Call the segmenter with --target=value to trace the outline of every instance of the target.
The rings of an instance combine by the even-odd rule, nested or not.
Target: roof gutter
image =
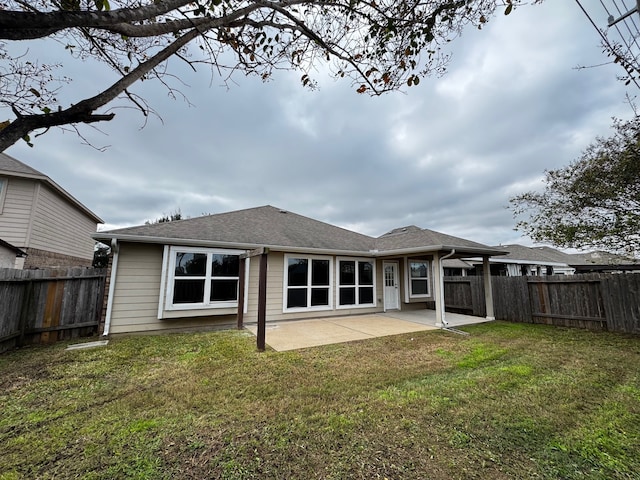
[[[43,174],[38,174],[18,172],[5,170],[0,170],[0,175],[7,176],[37,180],[39,180],[47,184],[67,200],[73,204],[84,213],[97,223],[104,224],[104,221],[97,215],[49,177]]]

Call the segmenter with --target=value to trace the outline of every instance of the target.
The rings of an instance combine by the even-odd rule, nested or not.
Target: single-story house
[[[640,272],[640,260],[628,257],[601,251],[578,253],[567,253],[548,246],[529,247],[515,244],[516,245],[501,245],[495,248],[508,252],[504,256],[490,259],[491,276],[528,276],[567,275],[598,272],[605,273]],[[482,259],[477,258],[465,260],[475,267],[469,274],[482,274]]]
[[[15,246],[5,241],[0,238],[0,268],[8,268],[13,269],[15,265],[17,259],[26,257],[27,253]]]
[[[248,209],[176,221],[138,226],[95,233],[93,238],[111,246],[112,256],[103,335],[235,325],[239,315],[248,322],[270,321],[377,313],[392,310],[426,309],[428,305],[435,305],[437,323],[444,327],[443,259],[479,256],[487,266],[490,256],[504,254],[500,249],[415,226],[399,228],[375,238],[332,225],[271,206]],[[494,318],[490,279],[485,275],[485,291],[488,318]]]
[[[569,263],[576,273],[635,273],[640,272],[640,260],[635,258],[611,253],[604,251],[594,251],[584,253],[570,254]]]
[[[509,245],[501,245],[493,248],[500,249],[508,253],[498,258],[491,258],[490,263],[491,276],[534,276],[557,275],[569,275],[574,273],[575,269],[570,266],[568,262],[570,255],[547,247],[531,247],[515,244]],[[481,258],[467,260],[474,265],[475,269],[471,274],[482,274],[483,267]]]
[[[474,266],[469,262],[462,259],[456,259],[447,259],[443,260],[444,276],[468,276],[470,271],[474,270]]]

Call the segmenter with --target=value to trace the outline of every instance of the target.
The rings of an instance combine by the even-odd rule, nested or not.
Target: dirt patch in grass
[[[585,478],[630,479],[640,470],[640,341],[638,337],[497,322],[464,328],[472,335],[465,337],[439,332],[422,332],[289,352],[256,352],[253,337],[237,331],[113,339],[107,348],[66,352],[64,344],[26,349],[0,356],[0,479],[29,478],[268,479],[440,479]]]

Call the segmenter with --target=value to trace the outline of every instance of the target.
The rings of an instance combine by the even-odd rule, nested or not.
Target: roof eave
[[[428,246],[414,247],[389,250],[384,250],[377,252],[377,256],[409,255],[421,253],[446,252],[448,253],[454,250],[456,258],[461,258],[461,256],[479,254],[483,256],[504,255],[508,252],[488,248],[474,247],[469,247],[450,245],[432,245]]]
[[[43,174],[37,174],[0,170],[0,176],[10,176],[35,180],[39,180],[47,184],[63,197],[70,202],[97,223],[104,224],[103,220],[84,205],[49,177]]]
[[[194,246],[214,248],[233,248],[243,250],[253,250],[259,248],[267,248],[272,251],[302,253],[308,253],[322,255],[363,256],[371,257],[376,256],[374,252],[367,250],[351,250],[303,247],[233,242],[183,238],[146,236],[140,235],[112,234],[98,232],[91,237],[98,241],[113,240],[135,243],[145,243],[165,245],[171,245]]]
[[[264,247],[274,251],[349,256],[384,257],[428,253],[456,251],[456,257],[463,255],[480,255],[485,256],[504,255],[508,252],[487,248],[467,247],[444,245],[436,245],[389,250],[360,250],[320,248],[282,245],[272,245],[196,239],[139,235],[104,233],[98,232],[91,237],[98,241],[113,240],[136,243],[148,243],[168,245],[198,246],[216,248],[233,248],[251,250]]]
[[[26,257],[27,253],[20,248],[13,245],[1,239],[0,240],[0,246],[2,246],[16,253],[16,256],[21,257]]]
[[[522,265],[539,265],[559,267],[569,267],[570,265],[566,263],[559,262],[555,262],[540,260],[527,260],[504,258],[499,258],[491,261],[494,263],[506,263]],[[479,258],[469,258],[468,260],[474,261],[479,261]]]

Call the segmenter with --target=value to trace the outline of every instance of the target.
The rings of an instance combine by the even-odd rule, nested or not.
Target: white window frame
[[[416,299],[431,298],[431,280],[433,273],[431,269],[432,262],[428,260],[424,259],[416,258],[405,258],[405,267],[407,287],[406,290],[408,294],[409,299]],[[414,294],[411,273],[411,262],[420,262],[426,264],[426,269],[427,275],[426,279],[427,293],[425,294]]]
[[[6,192],[8,188],[8,179],[4,177],[0,177],[0,214],[4,213],[3,212],[4,203],[6,196]]]
[[[333,271],[333,258],[330,256],[295,254],[284,254],[283,297],[283,313],[297,312],[318,311],[333,310],[333,280],[334,276]],[[307,285],[303,287],[299,287],[295,286],[290,288],[307,289],[307,307],[299,307],[287,308],[287,296],[289,288],[288,281],[288,267],[289,259],[306,259],[309,263],[309,267],[311,267],[312,260],[324,260],[328,261],[329,269],[329,284],[317,287],[328,288],[328,305],[315,306],[311,306],[311,296],[313,285],[311,285],[312,275],[312,269],[308,267],[307,278]]]
[[[377,266],[375,258],[339,257],[336,260],[336,309],[372,308],[377,305],[376,273]],[[340,285],[340,262],[345,261],[355,262],[355,285]],[[372,285],[360,285],[358,262],[368,263],[372,264],[373,269]],[[357,303],[346,305],[340,305],[340,289],[343,288],[355,288],[355,302]],[[359,287],[370,287],[373,289],[373,303],[360,304],[359,291]]]
[[[211,255],[234,255],[238,256],[245,252],[242,250],[220,249],[192,247],[170,246],[167,262],[166,269],[163,269],[166,277],[166,293],[164,307],[166,311],[194,310],[224,308],[233,308],[238,306],[238,300],[232,301],[210,301],[211,285],[211,281],[219,278],[223,278],[227,280],[235,279],[239,281],[239,277],[213,277],[211,273]],[[207,254],[207,258],[205,275],[203,276],[205,283],[204,287],[203,302],[174,304],[173,299],[174,287],[176,278],[175,273],[176,252]]]

